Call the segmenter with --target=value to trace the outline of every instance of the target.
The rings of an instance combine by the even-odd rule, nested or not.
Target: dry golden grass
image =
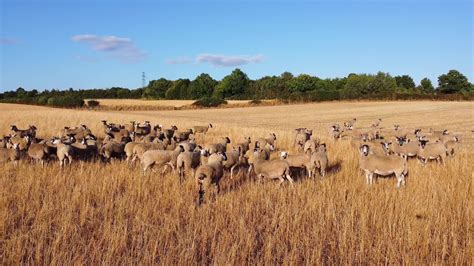
[[[233,140],[241,140],[244,136],[259,137],[271,132],[277,133],[279,149],[287,149],[292,141],[292,129],[299,126],[312,127],[327,142],[331,169],[325,179],[298,179],[294,188],[270,182],[260,184],[241,175],[232,181],[225,175],[221,193],[196,210],[194,203],[198,194],[190,177],[181,186],[176,176],[169,174],[163,177],[151,173],[143,177],[137,166],[131,167],[120,161],[105,165],[98,163],[73,163],[72,167],[60,170],[56,161],[44,168],[24,162],[17,166],[0,164],[0,256],[3,264],[35,263],[120,264],[138,263],[181,264],[362,264],[473,264],[473,220],[472,131],[474,123],[473,104],[469,102],[366,102],[361,103],[332,103],[208,110],[116,112],[52,109],[42,107],[15,105],[0,105],[0,133],[7,133],[9,124],[16,124],[21,128],[31,123],[39,127],[39,136],[49,136],[57,133],[63,126],[84,123],[97,132],[101,129],[99,120],[104,119],[123,123],[132,120],[149,120],[155,123],[184,127],[211,122],[215,125],[204,141],[211,141],[219,136],[227,135]],[[408,128],[421,127],[447,128],[462,135],[462,148],[444,167],[433,164],[424,167],[410,160],[407,186],[396,191],[394,178],[380,178],[372,187],[366,186],[364,178],[357,168],[357,154],[348,141],[332,142],[326,138],[328,125],[333,122],[339,122],[353,117],[358,117],[358,125],[365,125],[380,116],[386,126],[398,123]]]

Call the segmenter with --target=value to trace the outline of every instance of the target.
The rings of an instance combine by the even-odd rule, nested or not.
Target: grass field
[[[175,175],[142,174],[138,167],[115,161],[110,164],[76,162],[69,168],[61,170],[56,161],[43,168],[23,161],[18,167],[0,164],[0,256],[3,264],[35,263],[39,264],[73,262],[77,264],[157,263],[162,264],[384,264],[452,264],[471,265],[473,260],[473,154],[474,106],[472,102],[366,102],[328,103],[200,110],[115,112],[55,109],[43,107],[0,104],[0,134],[8,133],[9,125],[14,124],[21,128],[33,123],[37,126],[39,136],[48,137],[56,134],[66,125],[86,124],[102,138],[100,119],[127,124],[131,120],[147,120],[167,126],[174,124],[181,128],[210,123],[216,125],[202,141],[209,142],[220,136],[229,136],[232,141],[241,141],[244,136],[262,137],[273,131],[277,134],[277,148],[294,152],[291,146],[294,127],[310,127],[327,143],[330,163],[329,174],[323,179],[298,179],[294,187],[279,186],[274,182],[257,183],[241,174],[234,180],[224,177],[221,193],[199,208],[193,205],[198,193],[191,177],[181,185]],[[410,129],[417,127],[441,129],[447,128],[460,135],[462,140],[457,154],[442,166],[432,163],[424,167],[411,159],[406,186],[397,191],[395,178],[379,178],[371,188],[365,184],[365,179],[357,169],[358,155],[346,139],[335,143],[327,138],[328,126],[334,122],[341,122],[357,116],[357,126],[366,126],[376,118],[383,118],[383,126],[390,127],[395,123]]]

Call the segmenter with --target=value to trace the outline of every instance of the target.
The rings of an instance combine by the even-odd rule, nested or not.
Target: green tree
[[[470,84],[467,78],[457,70],[451,70],[446,74],[441,75],[438,77],[439,91],[442,93],[449,94],[456,93],[462,91],[469,91],[471,85]]]
[[[420,81],[421,89],[424,91],[429,92],[433,92],[434,90],[434,88],[430,79],[426,78],[424,78]]]
[[[179,79],[177,80],[172,82],[172,84],[170,88],[166,91],[165,96],[166,99],[189,99],[188,94],[188,88],[190,83],[189,79]]]
[[[151,99],[160,99],[165,98],[165,94],[168,89],[172,86],[173,82],[163,78],[159,78],[161,79],[150,81],[147,87],[145,87],[143,93],[143,97]]]
[[[408,75],[404,75],[400,76],[396,76],[395,78],[398,88],[407,89],[414,89],[415,87],[415,83],[413,79]]]
[[[245,95],[249,88],[250,81],[247,75],[239,69],[237,68],[229,75],[223,78],[223,79],[216,87],[214,93],[214,97],[219,98],[240,98]]]
[[[293,93],[296,92],[305,92],[317,89],[318,87],[318,83],[320,80],[319,78],[310,76],[306,74],[302,74],[294,78],[290,81],[289,82],[289,91]]]
[[[205,73],[202,73],[193,80],[190,84],[189,89],[190,97],[193,99],[198,99],[204,97],[208,97],[212,96],[214,89],[218,83],[216,80],[215,80],[209,75]]]

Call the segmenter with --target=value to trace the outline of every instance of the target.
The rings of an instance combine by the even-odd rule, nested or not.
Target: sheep
[[[335,124],[336,125],[332,125],[329,130],[329,134],[330,138],[336,141],[342,137],[343,130],[340,129],[339,125]]]
[[[134,131],[136,132],[137,136],[144,136],[150,133],[151,131],[151,125],[149,121],[145,121],[143,124],[143,126],[140,125],[140,123],[135,124],[135,129]]]
[[[271,179],[280,179],[280,186],[285,180],[285,179],[289,181],[292,186],[294,182],[290,175],[290,167],[287,161],[278,159],[267,161],[265,151],[262,149],[255,148],[254,151],[254,157],[253,162],[250,166],[248,172],[249,174],[253,169],[257,176],[260,180],[265,177]]]
[[[289,155],[287,151],[284,151],[280,152],[280,159],[284,160],[288,163],[290,167],[298,168],[302,168],[306,170],[306,173],[308,177],[312,176],[311,158],[311,154],[310,152],[291,155]]]
[[[198,188],[198,195],[197,204],[198,206],[202,204],[204,200],[204,195],[209,189],[210,185],[215,185],[216,193],[219,193],[220,189],[219,183],[224,173],[224,168],[223,164],[227,159],[225,153],[217,152],[217,153],[210,155],[206,164],[199,166],[195,172],[195,181]]]
[[[452,140],[447,141],[443,144],[445,145],[447,150],[448,156],[454,156],[455,149],[457,145],[459,142],[459,138],[456,136],[454,136]]]
[[[162,173],[163,176],[167,168],[166,166],[170,166],[173,171],[175,171],[177,163],[177,158],[180,153],[185,151],[184,150],[183,146],[179,145],[176,149],[172,151],[164,150],[149,150],[144,153],[142,163],[144,175],[146,173],[147,169],[155,165],[159,166],[165,166]]]
[[[320,140],[319,138],[312,137],[312,138],[308,140],[304,143],[303,152],[306,153],[309,151],[311,152],[311,153],[316,151],[317,147],[319,146]]]
[[[81,125],[78,127],[72,128],[68,127],[64,127],[62,134],[63,137],[67,137],[67,136],[72,134],[73,135],[77,138],[75,139],[81,139],[85,136],[89,134],[91,134],[91,130],[85,125]]]
[[[218,142],[209,144],[206,145],[205,148],[209,153],[209,154],[213,154],[219,152],[225,153],[227,149],[226,148],[228,143],[231,143],[231,140],[227,137],[221,137]]]
[[[207,126],[193,126],[192,129],[193,134],[202,133],[202,134],[206,134],[210,128],[213,128],[213,126],[211,123]]]
[[[172,125],[171,128],[162,130],[166,138],[170,140],[173,138],[174,134],[175,131],[179,129],[174,125]]]
[[[439,137],[439,139],[443,144],[447,144],[445,143],[452,141],[457,142],[459,141],[459,137],[454,135],[446,134],[448,135],[443,135]]]
[[[446,147],[443,143],[439,142],[431,143],[427,143],[430,141],[424,140],[420,140],[420,143],[418,144],[420,148],[417,154],[417,156],[420,162],[424,164],[426,164],[428,160],[432,160],[436,159],[438,163],[440,163],[444,164],[448,153],[448,151]]]
[[[295,137],[294,146],[298,147],[298,151],[303,151],[304,146],[305,142],[309,140],[311,138],[312,134],[312,130],[307,130],[307,129],[305,130],[297,133]]]
[[[196,141],[193,139],[185,141],[183,141],[179,142],[178,145],[182,145],[185,151],[194,151],[196,149],[197,145]]]
[[[116,140],[120,140],[124,137],[130,137],[130,132],[128,130],[124,129],[120,129],[117,131],[108,131],[106,134],[110,136],[111,138]]]
[[[185,151],[179,154],[177,158],[177,162],[176,166],[178,170],[178,174],[180,179],[180,182],[182,182],[186,174],[192,171],[192,175],[193,177],[195,173],[195,169],[200,165],[206,163],[201,159],[208,156],[206,150],[197,150],[195,151]]]
[[[126,161],[130,163],[134,155],[133,151],[135,146],[141,144],[137,142],[129,142],[125,145],[124,150],[126,157]]]
[[[69,165],[71,165],[73,158],[73,150],[70,142],[66,142],[61,138],[54,137],[53,144],[56,145],[57,150],[56,153],[61,168],[66,164],[66,160],[67,160]],[[69,135],[70,139],[72,138],[72,135]]]
[[[275,133],[270,133],[268,138],[258,138],[255,143],[255,148],[259,147],[263,147],[267,145],[268,144],[270,144],[275,147],[275,142],[277,138],[276,137]]]
[[[27,153],[30,158],[35,161],[40,163],[43,168],[44,166],[45,160],[47,160],[48,159],[50,150],[48,146],[44,143],[31,143],[28,149]]]
[[[74,157],[78,159],[84,160],[88,160],[92,159],[96,157],[98,153],[98,149],[96,141],[93,139],[89,139],[85,137],[79,142],[74,142],[71,144],[73,151]]]
[[[114,123],[107,123],[107,121],[105,120],[101,120],[101,121],[103,124],[104,131],[105,133],[112,132],[117,132],[121,130],[120,125],[118,125]]]
[[[11,127],[12,135],[22,137],[31,136],[29,137],[35,138],[36,136],[36,132],[37,128],[33,125],[29,125],[27,129],[22,130],[18,129],[16,125],[12,125]]]
[[[388,155],[390,151],[390,144],[391,146],[392,142],[387,142],[382,141],[378,142],[366,142],[365,144],[369,146],[370,150],[371,153],[375,155],[384,156]]]
[[[9,138],[9,142],[8,141],[7,146],[8,148],[8,143],[11,143],[10,144],[10,146],[14,144],[18,144],[19,148],[19,149],[21,153],[27,150],[31,142],[31,139],[33,139],[29,136],[22,137],[15,135],[16,136],[12,136]]]
[[[131,162],[133,163],[137,159],[141,160],[142,161],[144,153],[149,150],[166,150],[169,145],[168,145],[164,142],[159,141],[161,142],[143,143],[137,143],[137,144],[133,146],[132,154],[132,158]],[[172,148],[175,149],[175,148],[176,147]]]
[[[406,159],[402,157],[394,155],[384,156],[375,155],[370,153],[370,149],[368,145],[364,144],[359,148],[360,153],[359,160],[359,168],[365,172],[366,180],[367,184],[373,184],[373,178],[374,174],[385,176],[395,174],[397,181],[397,188],[399,188],[405,184],[405,178],[408,173],[408,167]]]
[[[1,147],[0,150],[0,163],[5,163],[9,161],[13,162],[14,165],[17,165],[20,158],[20,153],[19,144],[17,143],[13,144],[12,144],[11,148],[6,148]]]
[[[326,150],[326,146],[323,142],[323,144],[319,145],[316,152],[311,155],[310,164],[312,168],[312,173],[315,174],[316,172],[316,168],[319,169],[321,177],[325,177],[326,173],[326,170],[328,166],[328,158]]]
[[[345,121],[343,124],[344,127],[348,130],[352,130],[354,126],[354,125],[357,120],[356,118],[351,119],[353,120]]]
[[[189,139],[189,136],[194,133],[193,132],[192,129],[189,129],[185,131],[175,131],[173,136],[175,137],[178,142],[184,141]]]
[[[245,137],[243,142],[235,144],[233,147],[235,149],[240,149],[243,154],[246,154],[247,152],[250,148],[251,138],[249,137]]]
[[[109,142],[103,144],[99,150],[99,154],[104,162],[109,162],[113,158],[119,158],[119,159],[123,157],[124,153],[125,146],[128,142],[127,138],[122,138],[121,142],[117,142],[113,141]]]
[[[230,178],[233,179],[234,171],[237,168],[244,166],[244,167],[248,166],[248,159],[242,151],[240,147],[236,148],[233,148],[233,150],[225,153],[227,159],[224,164],[224,168],[226,169],[230,169]]]
[[[391,152],[397,155],[404,155],[406,158],[413,157],[417,156],[419,149],[418,142],[416,141],[411,141],[405,137],[396,137],[397,141],[397,143],[390,145],[389,150]]]
[[[379,127],[380,123],[381,125],[382,120],[383,119],[379,118],[378,119],[371,123],[371,127],[375,128]]]

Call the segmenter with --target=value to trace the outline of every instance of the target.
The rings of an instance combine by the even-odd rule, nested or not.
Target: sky
[[[438,76],[455,68],[474,82],[473,55],[473,0],[352,0],[320,1],[220,0],[159,1],[65,0],[0,0],[0,91],[14,90],[20,86],[27,89],[106,88],[116,86],[131,88],[141,87],[143,71],[147,81],[164,77],[168,79],[188,78],[193,79],[201,73],[208,73],[216,79],[221,79],[235,68],[240,68],[252,79],[288,71],[296,75],[304,73],[324,78],[344,77],[351,73],[374,73],[381,71],[394,75],[410,74],[417,83],[426,76],[436,85]]]

